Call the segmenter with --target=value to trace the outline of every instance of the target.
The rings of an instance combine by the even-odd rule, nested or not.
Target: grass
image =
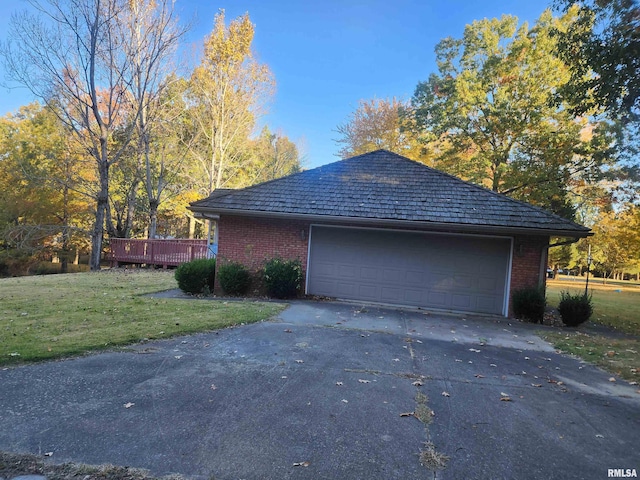
[[[594,313],[589,322],[609,327],[623,334],[589,333],[580,328],[568,330],[564,333],[545,333],[544,338],[560,350],[577,356],[631,382],[640,382],[640,284],[628,282],[604,282],[599,279],[589,282],[589,290],[593,297]],[[556,307],[562,290],[577,293],[584,292],[584,280],[561,278],[547,282],[547,300],[550,305]]]
[[[590,321],[611,327],[617,330],[633,335],[640,336],[640,285],[629,283],[623,284],[619,282],[604,285],[600,282],[590,281],[589,290],[593,297],[594,313]],[[547,299],[549,304],[557,308],[561,291],[568,291],[572,293],[584,293],[584,281],[561,280],[548,280],[547,285]]]
[[[566,333],[545,333],[544,338],[552,343],[559,350],[579,357],[589,362],[599,366],[605,370],[631,382],[640,382],[640,342],[636,339],[617,339],[601,335],[590,334],[577,331]]]
[[[0,452],[0,478],[10,478],[21,475],[39,475],[58,480],[159,480],[146,470],[109,465],[93,466],[73,463],[55,464],[45,463],[41,456],[26,454],[16,454],[4,452]],[[183,480],[184,477],[177,475],[159,477],[163,480]]]
[[[232,302],[155,298],[144,295],[177,287],[172,272],[141,270],[107,270],[98,272],[0,279],[0,365],[6,365],[65,357],[134,343],[147,339],[156,339],[218,329],[234,325],[255,322],[271,317],[284,309],[284,304],[257,302]]]

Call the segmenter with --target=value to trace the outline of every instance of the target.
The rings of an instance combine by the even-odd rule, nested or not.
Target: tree
[[[621,181],[618,186],[618,195],[627,200],[637,192],[640,184],[640,165],[637,158],[640,153],[640,48],[640,5],[637,0],[612,0],[608,1],[594,0],[556,0],[555,5],[560,10],[577,12],[574,19],[566,30],[557,31],[559,57],[570,67],[570,80],[558,90],[558,98],[568,104],[575,114],[582,115],[594,112],[612,122],[616,128],[616,148],[621,160]]]
[[[572,9],[578,12],[568,29],[557,32],[559,38],[558,45],[560,56],[571,68],[571,79],[561,88],[561,93],[569,99],[574,111],[579,114],[587,113],[595,108],[602,108],[611,114],[613,118],[619,118],[626,122],[639,120],[640,108],[640,5],[637,0],[556,0],[556,6],[565,11]]]
[[[436,163],[437,167],[499,192],[534,203],[568,217],[574,214],[568,192],[575,186],[594,181],[602,175],[602,165],[612,161],[608,147],[610,141],[605,127],[591,124],[585,118],[575,118],[566,108],[554,106],[553,95],[568,79],[567,68],[555,54],[556,42],[551,32],[563,28],[571,19],[571,13],[562,18],[554,18],[550,11],[545,11],[531,30],[526,23],[519,26],[517,18],[505,15],[500,19],[486,19],[467,25],[462,39],[446,38],[437,45],[436,52],[439,73],[431,75],[428,81],[419,83],[412,99],[415,123],[427,143],[436,145],[440,153]]]
[[[10,25],[10,38],[14,41],[1,45],[6,69],[12,79],[27,87],[35,96],[44,100],[46,104],[55,104],[57,113],[68,128],[73,131],[79,144],[94,161],[98,186],[95,192],[95,218],[91,236],[90,269],[95,270],[100,268],[103,235],[109,198],[109,171],[116,164],[129,144],[140,106],[132,105],[130,97],[126,93],[129,86],[134,84],[132,64],[124,52],[125,44],[131,41],[122,18],[127,14],[128,0],[29,0],[38,14],[26,12],[12,17]],[[112,136],[117,129],[121,129],[122,140],[117,148],[113,149]]]
[[[239,178],[236,181],[241,185],[251,185],[282,177],[297,172],[301,170],[299,151],[297,145],[281,133],[272,133],[266,125],[262,130],[259,137],[253,143],[253,147],[251,151],[251,161],[237,174]]]
[[[82,232],[85,226],[88,199],[80,191],[80,180],[85,167],[82,157],[78,153],[65,128],[51,110],[36,103],[21,108],[17,114],[9,115],[0,121],[0,149],[3,153],[3,160],[0,164],[1,178],[8,180],[1,188],[4,194],[0,204],[0,209],[10,216],[4,220],[7,224],[6,237],[11,239],[12,246],[22,250],[31,251],[48,247],[54,249],[61,259],[61,272],[66,272],[75,233]]]
[[[625,271],[636,270],[640,261],[640,208],[632,204],[619,211],[607,211],[602,213],[594,228],[594,236],[591,242],[593,249],[594,267],[600,269],[608,278],[621,277]]]
[[[417,160],[424,155],[417,139],[413,136],[404,113],[409,106],[395,98],[389,99],[360,100],[357,109],[351,113],[347,122],[339,125],[336,131],[342,136],[335,142],[342,147],[337,153],[342,159],[380,149],[385,149],[408,157]]]
[[[209,195],[213,190],[222,186],[231,179],[231,174],[249,159],[248,153],[249,139],[266,100],[271,94],[274,83],[271,73],[266,65],[258,63],[254,58],[251,49],[254,33],[254,28],[247,13],[225,26],[224,10],[215,16],[213,32],[205,38],[203,60],[195,69],[189,80],[187,96],[187,114],[189,123],[185,129],[184,141],[196,163],[192,176],[192,183],[202,195]]]
[[[176,81],[171,60],[176,51],[180,39],[187,30],[178,27],[173,10],[174,3],[170,0],[136,0],[130,2],[129,16],[127,16],[128,34],[132,41],[125,44],[125,53],[132,65],[133,77],[131,92],[134,104],[140,106],[136,124],[139,154],[142,158],[142,167],[145,191],[147,199],[149,220],[149,237],[154,238],[156,233],[158,208],[162,200],[170,176],[165,169],[166,151],[158,140],[167,131],[163,124],[167,116],[164,92],[170,87],[171,82]]]

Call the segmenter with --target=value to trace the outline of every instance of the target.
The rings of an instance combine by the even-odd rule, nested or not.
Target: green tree
[[[0,199],[0,209],[4,214],[1,222],[5,224],[6,238],[10,238],[13,247],[28,251],[46,248],[54,250],[60,257],[62,273],[66,271],[72,247],[83,243],[77,239],[83,237],[89,214],[88,196],[82,194],[82,173],[86,171],[86,164],[64,126],[49,108],[44,108],[35,103],[21,108],[16,114],[0,119],[0,150],[3,156],[0,165],[0,180],[3,184]]]
[[[250,163],[245,166],[242,170],[238,172],[239,182],[242,185],[249,185],[259,183],[278,178],[301,171],[299,150],[296,144],[287,137],[280,133],[272,133],[266,125],[262,130],[259,136],[253,143]]]
[[[213,31],[205,38],[203,56],[201,62],[192,73],[187,92],[187,123],[184,140],[194,161],[192,184],[203,195],[209,195],[214,189],[219,188],[233,180],[233,174],[246,162],[250,160],[250,137],[266,100],[270,97],[274,84],[272,75],[267,65],[258,63],[255,59],[251,50],[254,34],[254,27],[247,13],[225,26],[224,10],[215,16]]]
[[[340,137],[335,142],[340,148],[338,154],[342,159],[380,149],[385,149],[419,161],[423,156],[423,150],[409,125],[405,112],[409,109],[409,105],[395,98],[389,99],[360,100],[358,106],[345,123],[338,125],[336,130]]]
[[[636,0],[556,0],[556,6],[565,11],[572,9],[578,12],[568,28],[558,31],[558,48],[562,59],[570,66],[571,76],[560,92],[569,99],[574,111],[579,114],[589,113],[595,108],[605,109],[615,118],[619,118],[625,121],[638,121],[640,110],[640,6]]]
[[[594,266],[600,269],[609,278],[620,278],[625,271],[635,271],[640,261],[640,207],[632,204],[619,211],[611,211],[603,212],[594,227],[594,235],[591,240],[592,248],[592,255],[594,259]]]
[[[415,124],[427,144],[436,145],[439,153],[435,166],[496,191],[536,204],[571,218],[573,210],[568,193],[574,185],[595,181],[602,175],[602,165],[610,161],[607,130],[600,125],[589,124],[586,119],[576,118],[565,108],[553,105],[554,94],[569,78],[568,70],[555,53],[556,41],[552,33],[571,21],[570,13],[561,18],[554,18],[550,11],[545,11],[531,30],[526,23],[519,26],[517,18],[506,15],[499,19],[484,19],[467,25],[462,39],[445,38],[435,47],[439,72],[417,86],[412,102]]]

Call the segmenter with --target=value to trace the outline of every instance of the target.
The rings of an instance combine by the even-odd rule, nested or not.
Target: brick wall
[[[309,222],[275,219],[223,215],[218,222],[219,235],[218,256],[220,262],[232,261],[241,263],[248,267],[254,274],[261,269],[265,261],[274,257],[280,257],[284,259],[299,259],[305,272],[306,272],[308,249]],[[253,289],[263,294],[261,286],[254,275]],[[219,285],[216,281],[216,291]]]
[[[549,241],[549,237],[531,236],[516,236],[514,239],[514,249],[512,262],[511,279],[511,292],[521,288],[542,286],[545,287],[546,283],[546,260]],[[509,309],[511,313],[511,299]]]

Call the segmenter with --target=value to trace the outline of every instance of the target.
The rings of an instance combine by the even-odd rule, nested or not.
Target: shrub
[[[302,281],[302,268],[299,260],[284,260],[275,258],[268,261],[265,265],[263,271],[263,277],[269,296],[277,298],[286,298],[295,296],[300,288]]]
[[[558,309],[564,324],[568,326],[577,326],[583,323],[589,319],[593,312],[592,297],[591,295],[577,293],[573,295],[569,292],[561,291],[561,298]]]
[[[213,291],[216,261],[214,257],[210,259],[199,259],[189,262],[181,264],[175,271],[175,276],[179,288],[186,293],[197,294],[203,293],[207,294]]]
[[[32,269],[38,264],[39,260],[36,256],[33,256],[23,252],[17,251],[6,251],[0,253],[0,277],[8,277],[23,276],[31,274]]]
[[[218,266],[218,277],[220,284],[220,286],[225,293],[231,295],[244,295],[248,290],[250,283],[250,274],[247,268],[243,264],[231,262]]]
[[[516,290],[512,294],[512,305],[514,314],[517,318],[521,318],[527,321],[535,323],[542,323],[546,304],[546,297],[542,288],[530,287]]]

